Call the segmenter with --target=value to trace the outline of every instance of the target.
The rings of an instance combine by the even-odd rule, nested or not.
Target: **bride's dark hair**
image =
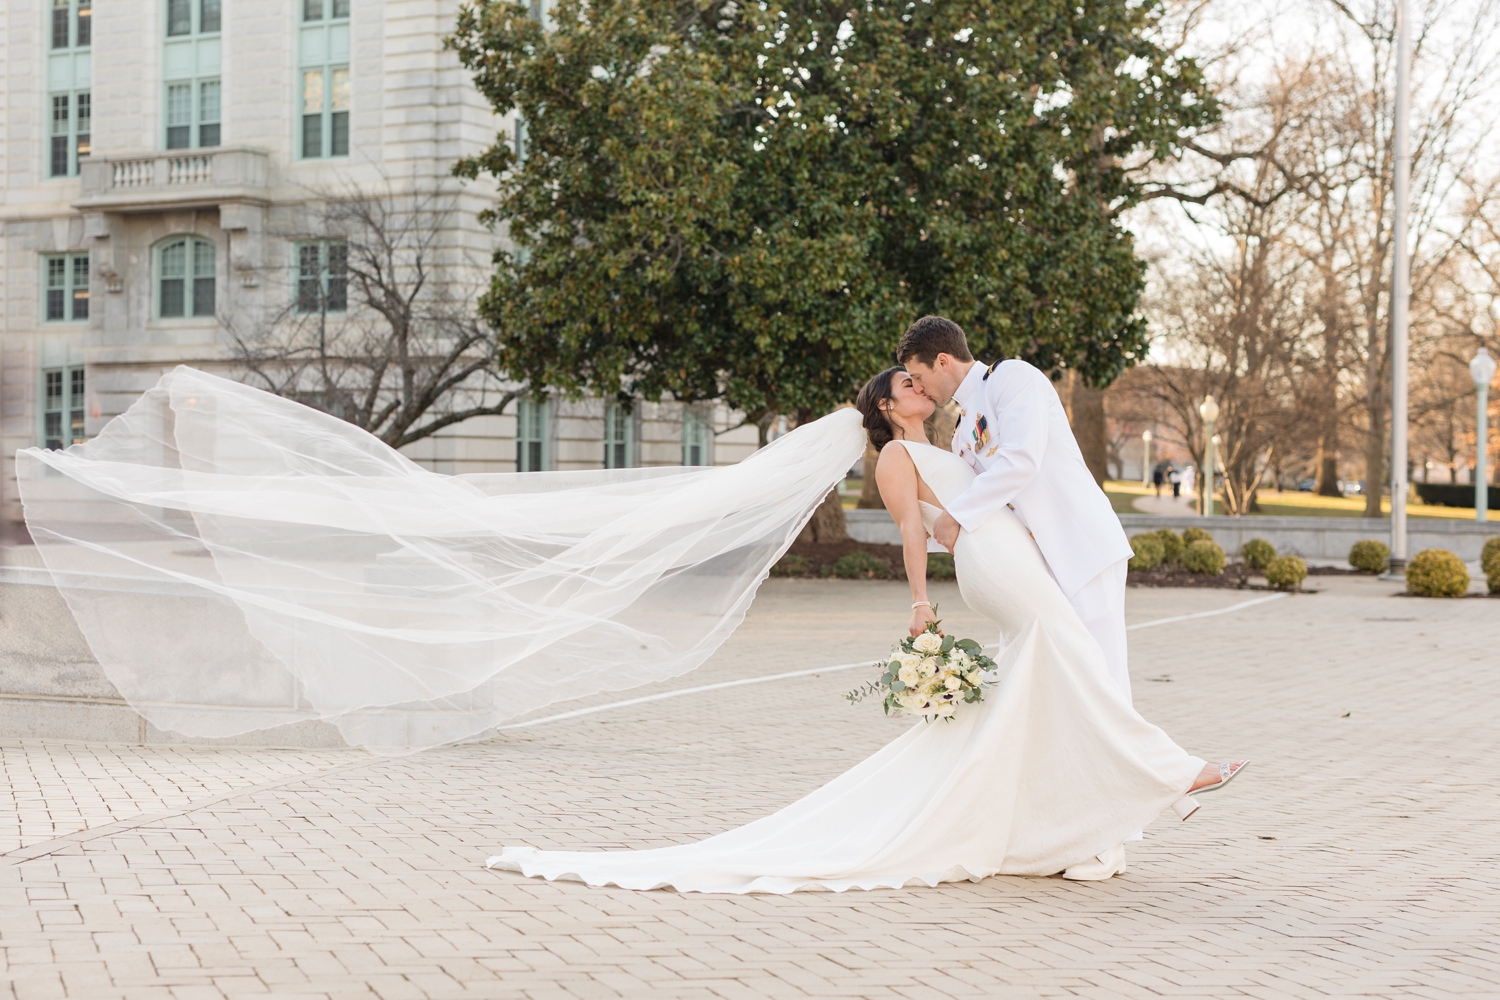
[[[854,404],[863,416],[863,425],[867,432],[871,444],[877,452],[894,438],[893,427],[886,413],[881,409],[880,404],[892,398],[892,382],[897,373],[905,374],[904,367],[894,366],[881,372],[870,379],[860,390]]]

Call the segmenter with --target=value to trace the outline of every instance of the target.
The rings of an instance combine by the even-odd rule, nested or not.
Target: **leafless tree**
[[[1218,132],[1193,142],[1187,158],[1159,182],[1154,194],[1184,207],[1194,222],[1229,232],[1236,217],[1280,203],[1285,222],[1275,239],[1303,258],[1295,295],[1311,333],[1289,401],[1303,417],[1298,427],[1316,429],[1316,475],[1320,492],[1337,494],[1340,442],[1357,439],[1367,481],[1366,515],[1378,516],[1388,454],[1390,287],[1393,246],[1395,19],[1390,0],[1328,0],[1302,10],[1303,16],[1325,15],[1312,37],[1273,53],[1270,65],[1246,76],[1222,75],[1226,122]],[[1462,244],[1449,225],[1461,179],[1471,172],[1483,144],[1485,96],[1496,79],[1491,52],[1500,8],[1464,0],[1417,0],[1414,55],[1417,96],[1413,109],[1413,342],[1445,334],[1447,327],[1431,307]]]
[[[224,316],[245,381],[345,419],[397,449],[473,417],[502,414],[524,390],[503,379],[494,367],[495,338],[472,309],[485,268],[467,260],[453,243],[456,198],[441,192],[398,193],[390,189],[374,195],[351,188],[310,192],[308,215],[282,236],[295,246],[283,308],[259,318]]]

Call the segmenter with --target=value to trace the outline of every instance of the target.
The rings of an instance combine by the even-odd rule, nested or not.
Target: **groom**
[[[1031,532],[1062,591],[1102,647],[1111,678],[1130,697],[1124,607],[1127,562],[1133,553],[1117,517],[1085,464],[1060,401],[1047,376],[1025,361],[1011,359],[986,367],[975,362],[960,326],[940,316],[925,316],[911,324],[898,345],[897,358],[924,394],[940,405],[956,399],[961,409],[951,448],[978,473],[969,488],[949,504],[934,526],[933,537],[951,552],[962,527],[973,531],[1003,507],[1010,507]]]

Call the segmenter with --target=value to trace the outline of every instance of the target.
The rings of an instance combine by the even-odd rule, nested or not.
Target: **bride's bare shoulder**
[[[913,461],[907,448],[901,440],[893,439],[883,446],[878,457],[877,467],[892,464],[903,466],[914,466]]]

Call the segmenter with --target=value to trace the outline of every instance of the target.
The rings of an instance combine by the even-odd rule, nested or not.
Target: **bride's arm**
[[[903,558],[914,604],[928,601],[926,576],[928,536],[922,522],[917,489],[918,478],[915,466],[906,448],[898,442],[890,442],[882,450],[877,462],[876,479],[883,502],[898,526],[902,536]],[[913,637],[925,630],[927,622],[937,619],[929,603],[920,603],[912,612],[909,630]]]

